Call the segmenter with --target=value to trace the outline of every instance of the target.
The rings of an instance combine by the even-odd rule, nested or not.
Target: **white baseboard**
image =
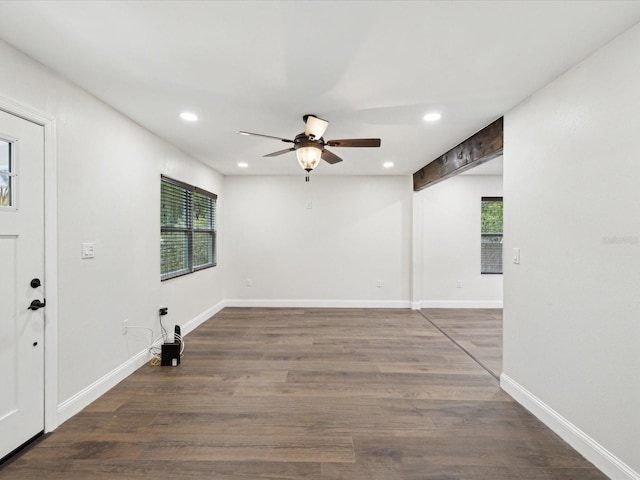
[[[143,350],[130,359],[71,397],[58,405],[58,411],[57,416],[58,426],[78,413],[87,406],[97,399],[135,371],[152,358],[147,348]]]
[[[391,300],[382,301],[372,300],[303,300],[281,299],[233,299],[225,301],[225,306],[230,307],[249,307],[278,308],[411,308],[411,301]]]
[[[576,450],[605,474],[614,480],[640,480],[640,474],[627,465],[592,438],[507,375],[502,373],[500,379],[501,388],[527,409]]]
[[[503,308],[503,301],[438,301],[434,301],[424,300],[420,302],[420,308],[472,308],[499,309]]]
[[[151,360],[151,355],[146,348],[93,383],[58,405],[57,412],[57,422],[58,426],[68,420],[130,375],[146,363]],[[226,301],[222,301],[217,304],[209,308],[181,326],[182,335],[187,335],[204,322],[221,310],[225,305]]]
[[[217,304],[209,308],[184,324],[180,326],[182,335],[186,335],[191,332],[214,315],[223,309],[227,305],[227,301],[223,300]],[[186,341],[185,344],[186,347]]]

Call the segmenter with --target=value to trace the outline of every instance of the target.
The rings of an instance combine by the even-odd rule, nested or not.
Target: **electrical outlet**
[[[247,279],[246,282],[246,286],[248,287],[252,287],[252,281],[251,279]]]
[[[377,280],[377,288],[381,288],[383,285],[383,281],[381,280]]]
[[[462,288],[463,284],[462,286],[462,280],[457,280],[457,288]]]
[[[127,334],[128,324],[128,319],[127,321],[126,319],[122,321],[122,335],[126,335]]]

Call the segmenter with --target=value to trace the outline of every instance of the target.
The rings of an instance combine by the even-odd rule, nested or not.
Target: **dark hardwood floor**
[[[406,310],[318,309],[264,309],[226,308],[187,337],[185,356],[180,367],[143,367],[98,400],[0,469],[0,480],[54,479],[77,480],[125,479],[314,480],[517,480],[594,480],[607,478],[499,389],[498,381],[456,346],[417,311]]]
[[[421,313],[488,370],[498,379],[502,369],[502,309],[433,309],[422,309]]]

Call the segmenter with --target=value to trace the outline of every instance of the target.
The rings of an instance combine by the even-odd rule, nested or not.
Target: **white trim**
[[[495,300],[497,301],[432,301],[424,300],[420,302],[420,308],[485,308],[489,309],[503,308],[503,301]]]
[[[592,438],[503,372],[500,378],[501,388],[527,409],[594,465],[613,480],[640,480],[640,473],[636,472]]]
[[[134,356],[90,385],[63,402],[58,406],[57,413],[59,425],[72,417],[130,375],[152,358],[148,348],[146,348]]]
[[[227,305],[224,300],[209,308],[184,324],[180,326],[182,335],[186,335],[194,330],[203,323],[209,319],[220,311]]]
[[[59,425],[74,416],[90,404],[137,370],[146,363],[151,360],[152,356],[147,347],[131,358],[57,406],[57,417]],[[217,313],[225,306],[225,302],[221,301],[216,305],[212,306],[189,321],[181,327],[182,335],[186,335]]]
[[[45,136],[45,281],[47,297],[45,343],[45,432],[53,431],[58,425],[57,413],[58,391],[58,254],[57,177],[57,132],[55,120],[44,124]]]
[[[283,308],[410,308],[412,304],[408,301],[396,300],[376,301],[378,300],[329,300],[307,299],[298,300],[296,299],[232,299],[226,301],[226,306],[231,307],[252,307]]]
[[[57,185],[57,136],[55,119],[45,113],[38,111],[7,98],[0,96],[0,109],[8,113],[42,126],[44,130],[44,204],[45,266],[44,283],[46,298],[44,345],[45,351],[44,370],[45,382],[44,389],[45,393],[44,404],[44,429],[46,433],[52,431],[58,426],[57,413],[58,379],[58,252]]]
[[[411,295],[412,308],[415,310],[419,309],[419,303],[423,293],[424,269],[423,251],[424,247],[424,238],[423,201],[422,197],[418,192],[414,192],[412,196],[411,247],[410,277]]]

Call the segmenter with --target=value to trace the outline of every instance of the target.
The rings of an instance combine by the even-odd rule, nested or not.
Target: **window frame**
[[[160,239],[161,243],[160,250],[160,278],[162,282],[168,280],[186,275],[209,268],[217,266],[217,223],[216,219],[217,209],[217,194],[208,191],[161,174],[160,211]],[[185,269],[162,274],[162,234],[166,232],[176,232],[186,234],[187,250],[187,264]],[[168,226],[163,225],[162,185],[166,184],[181,188],[186,199],[184,216],[186,225],[182,227]],[[196,194],[206,197],[211,199],[211,228],[199,228],[195,226],[193,221],[195,206],[194,199]],[[211,235],[211,262],[204,264],[194,266],[194,238],[196,233],[206,233]]]
[[[503,243],[504,229],[504,217],[501,232],[482,232],[482,204],[485,202],[501,202],[504,209],[504,200],[502,196],[490,196],[484,197],[481,197],[481,230],[480,234],[481,238],[480,251],[480,275],[503,275],[504,271],[504,251],[502,247]],[[500,262],[501,271],[497,272],[493,271],[485,271],[482,252],[483,252],[483,245],[482,238],[487,236],[500,237],[501,253],[501,264]]]

